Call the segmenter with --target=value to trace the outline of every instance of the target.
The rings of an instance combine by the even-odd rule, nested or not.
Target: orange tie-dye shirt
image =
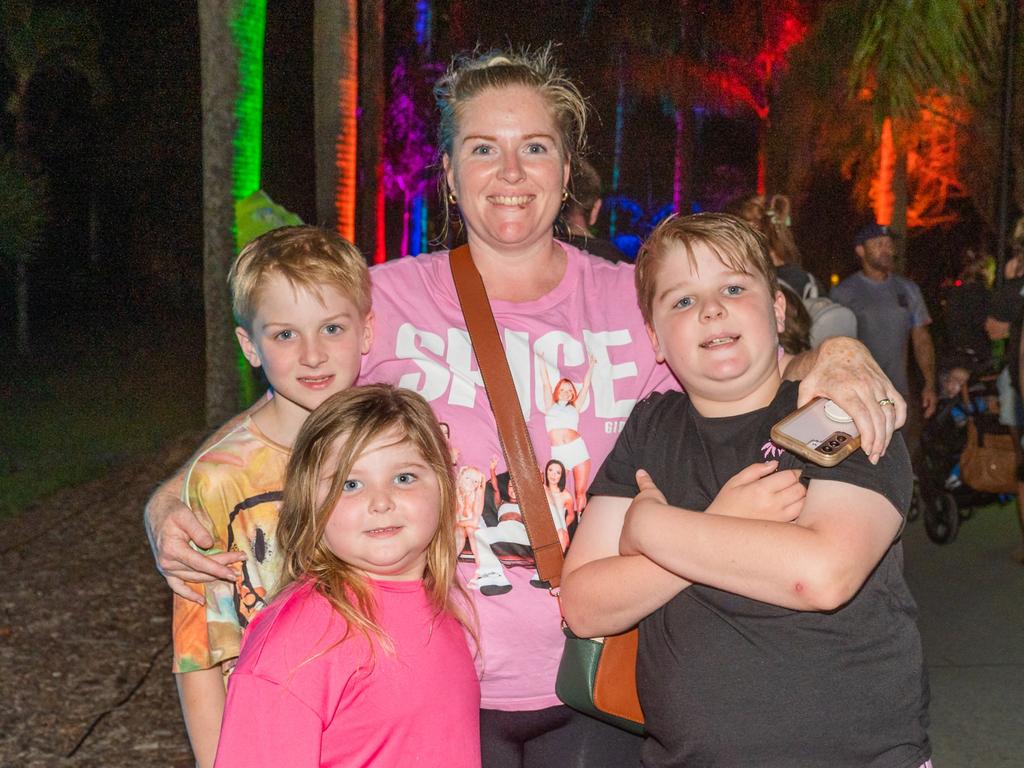
[[[173,608],[174,672],[186,672],[209,668],[238,657],[243,631],[254,614],[263,608],[277,586],[280,576],[281,560],[277,551],[276,532],[285,469],[290,451],[263,435],[249,418],[242,424],[197,458],[189,469],[186,481],[186,503],[214,537],[214,545],[206,553],[240,551],[248,555],[245,562],[234,566],[237,575],[233,584],[221,581],[188,584],[193,590],[205,595],[206,605],[201,606],[174,595]]]

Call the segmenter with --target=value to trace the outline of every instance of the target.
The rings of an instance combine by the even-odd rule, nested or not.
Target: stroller
[[[943,374],[944,384],[941,388],[942,397],[933,416],[923,427],[919,452],[915,459],[916,482],[911,516],[921,515],[928,538],[938,544],[949,544],[956,538],[961,523],[972,515],[975,508],[997,503],[1005,504],[1014,500],[1014,494],[979,491],[965,483],[960,473],[960,458],[967,441],[967,425],[971,421],[980,434],[1010,434],[1010,429],[999,424],[999,407],[995,373],[970,376],[964,367]],[[956,371],[961,371],[962,380],[950,382],[948,376],[957,376]],[[960,383],[960,391],[955,393],[955,383]]]

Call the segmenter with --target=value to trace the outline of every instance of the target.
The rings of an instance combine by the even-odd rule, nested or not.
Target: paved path
[[[941,547],[927,540],[920,520],[912,523],[905,537],[907,578],[920,607],[920,624],[932,689],[931,716],[935,768],[1021,768],[1024,764],[1024,642],[1024,567],[1012,558],[1020,539],[1015,507],[1011,505],[982,508],[963,523],[956,541]]]

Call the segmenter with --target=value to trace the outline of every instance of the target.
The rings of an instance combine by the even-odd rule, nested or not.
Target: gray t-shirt
[[[833,768],[916,768],[928,759],[928,689],[914,602],[903,576],[903,551],[899,541],[893,543],[857,594],[844,606],[832,612],[793,611],[702,585],[692,585],[641,622],[637,682],[648,731],[642,756],[644,768],[796,768],[826,766]],[[635,496],[635,469],[644,467],[672,505],[704,511],[727,480],[745,466],[778,457],[781,468],[801,468],[805,479],[832,479],[881,492],[904,517],[912,494],[909,457],[899,434],[876,467],[859,450],[834,468],[817,467],[775,447],[769,437],[772,424],[796,408],[797,383],[785,381],[770,406],[741,416],[709,419],[699,415],[682,392],[655,394],[638,403],[590,489],[592,495]]]
[[[905,399],[909,396],[907,372],[909,338],[911,329],[929,324],[931,319],[920,290],[913,281],[895,274],[881,282],[875,282],[859,270],[833,288],[830,295],[831,299],[851,309],[856,314],[858,337],[868,348],[882,369]]]

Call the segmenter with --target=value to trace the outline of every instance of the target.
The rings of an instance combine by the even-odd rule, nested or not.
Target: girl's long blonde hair
[[[428,403],[417,393],[387,385],[354,387],[330,397],[309,416],[298,436],[287,468],[277,534],[284,561],[278,593],[294,580],[309,579],[353,629],[389,648],[390,640],[376,621],[372,591],[366,573],[340,559],[328,548],[324,536],[326,525],[355,462],[371,442],[390,431],[397,431],[399,441],[412,442],[437,476],[441,498],[441,512],[438,528],[428,545],[423,585],[437,613],[449,612],[476,637],[471,605],[456,575],[456,507],[449,446]]]

